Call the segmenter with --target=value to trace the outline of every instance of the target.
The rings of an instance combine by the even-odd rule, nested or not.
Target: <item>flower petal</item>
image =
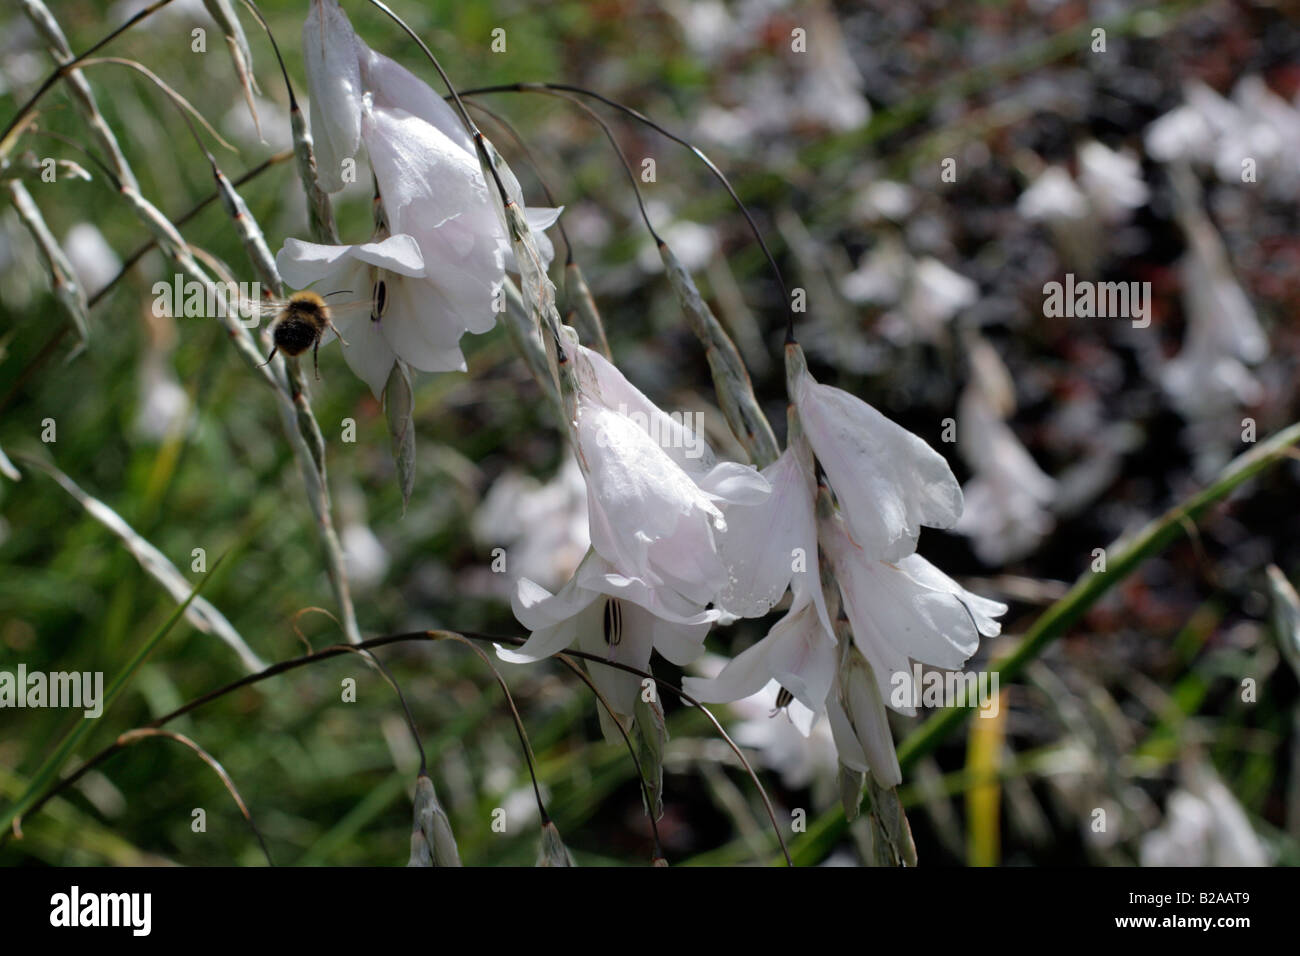
[[[946,529],[958,521],[962,508],[961,490],[946,460],[923,441],[864,402],[842,390],[817,383],[804,368],[796,380],[795,399],[804,430],[850,523],[855,541],[873,557],[892,562],[914,552],[921,525]]]
[[[335,0],[319,0],[313,3],[303,26],[302,48],[310,95],[309,112],[319,181],[322,188],[331,193],[343,189],[342,166],[344,160],[355,157],[360,141],[361,84],[359,61],[359,44],[348,19]]]

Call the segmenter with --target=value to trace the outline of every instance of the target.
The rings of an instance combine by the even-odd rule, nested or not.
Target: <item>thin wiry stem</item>
[[[687,149],[701,161],[724,188],[743,216],[762,251],[781,289],[788,309],[790,305],[790,298],[780,269],[748,209],[740,198],[723,172],[702,150],[686,139],[673,133],[639,111],[592,90],[572,84],[537,82],[517,83],[478,87],[463,91],[463,95],[491,92],[529,92],[564,91],[590,97],[633,118]]]
[[[520,150],[531,167],[549,206],[557,209],[560,205],[549,187],[531,150],[511,123],[498,113],[478,102],[470,102],[470,106],[492,119],[511,139]],[[572,246],[565,227],[562,213],[555,221],[565,246],[565,264],[573,262]]]
[[[83,53],[64,62],[49,76],[18,111],[14,118],[0,135],[0,157],[6,156],[12,147],[17,134],[31,118],[36,104],[41,98],[58,80],[72,72],[87,59],[124,32],[173,1],[171,0],[154,0],[156,1],[134,15]]]
[[[537,91],[569,102],[587,114],[601,128],[619,159],[633,189],[642,218],[655,243],[661,245],[663,241],[654,228],[649,216],[634,172],[612,130],[599,114],[576,97],[560,91],[546,89]]]
[[[138,183],[114,133],[101,113],[96,98],[85,77],[76,69],[66,75],[74,106],[81,113],[91,132],[112,163],[119,179],[138,190]],[[57,62],[63,63],[73,58],[66,36],[58,22],[42,0],[22,0],[24,10],[37,29],[45,38],[52,55]]]
[[[0,412],[4,411],[29,379],[53,354],[73,325],[64,322],[23,369],[0,401]],[[88,307],[93,308],[111,292],[139,261],[158,245],[155,237],[142,244],[126,257],[115,276],[88,299]],[[255,178],[273,166],[292,158],[293,150],[286,150],[275,154],[233,181],[233,185],[238,187]],[[218,189],[209,194],[172,222],[178,227],[183,226],[220,197]],[[46,135],[54,135],[45,130],[41,132]]]
[[[253,820],[251,813],[231,778],[222,765],[203,748],[189,737],[177,732],[147,727],[127,731],[117,738],[117,743],[123,747],[143,739],[156,738],[165,738],[180,743],[193,751],[216,772],[238,807],[256,838],[269,865],[275,866],[263,836]]]
[[[655,858],[663,858],[663,853],[656,818],[653,812],[654,800],[649,787],[645,772],[630,736],[603,693],[598,689],[588,674],[564,653],[556,654],[558,660],[585,683],[609,716],[613,724],[619,729],[635,767],[641,787],[653,836]]]
[[[92,66],[112,64],[130,68],[142,74],[164,93],[180,110],[194,138],[203,146],[202,142],[194,128],[192,120],[197,119],[204,129],[224,147],[234,152],[239,152],[234,146],[218,134],[206,118],[184,97],[147,67],[131,59],[118,57],[98,57],[83,60],[82,66]]]
[[[427,761],[425,749],[410,707],[406,698],[387,666],[370,650],[348,645],[347,650],[357,654],[373,664],[396,694],[403,709],[409,730],[420,755],[419,774],[427,774]]]
[[[526,638],[434,630],[427,630],[382,636],[363,641],[356,645],[333,645],[312,653],[280,662],[258,672],[209,691],[145,725],[149,727],[160,727],[230,693],[286,672],[351,652],[357,648],[370,649],[409,641],[451,639],[520,646],[526,642]],[[681,689],[647,671],[591,653],[570,649],[565,654],[626,672],[654,682],[703,713],[740,761],[762,798],[787,865],[793,865],[769,798],[750,762],[710,711],[699,701]],[[75,771],[60,780],[24,811],[24,816],[33,816],[48,802],[118,750],[120,746],[115,742],[91,757]],[[8,838],[8,833],[0,833],[0,847]]]
[[[503,692],[512,715],[517,733],[520,739],[530,776],[541,821],[543,826],[550,822],[550,817],[545,808],[536,774],[535,759],[527,733],[511,693],[502,675],[485,652],[466,637],[449,633],[446,637],[463,644],[473,650],[489,669]]]

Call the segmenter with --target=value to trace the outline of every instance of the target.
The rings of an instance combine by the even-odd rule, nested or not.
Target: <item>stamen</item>
[[[603,634],[606,644],[614,648],[621,642],[623,625],[620,600],[609,597],[606,601],[603,617]]]

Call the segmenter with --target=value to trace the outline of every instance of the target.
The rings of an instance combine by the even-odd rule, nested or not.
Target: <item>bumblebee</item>
[[[343,344],[348,345],[332,322],[329,308],[321,295],[311,291],[300,291],[293,294],[282,306],[273,320],[272,331],[273,348],[265,364],[269,364],[278,351],[296,357],[302,354],[310,347],[313,351],[313,361],[316,379],[319,381],[318,352],[321,339],[327,329],[333,330]]]

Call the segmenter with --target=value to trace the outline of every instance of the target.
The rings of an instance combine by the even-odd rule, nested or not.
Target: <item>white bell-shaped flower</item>
[[[367,383],[377,397],[381,394],[396,357],[423,371],[445,371],[465,368],[458,344],[460,328],[446,326],[428,304],[440,297],[440,290],[426,279],[424,262],[415,239],[408,235],[395,235],[379,242],[334,246],[288,239],[275,260],[282,278],[295,289],[315,285],[322,294],[340,293],[342,304],[332,308],[333,321],[347,343],[342,355],[352,370]]]
[[[667,585],[698,605],[708,604],[727,585],[728,575],[714,537],[727,529],[722,508],[729,504],[758,504],[771,490],[765,478],[752,467],[732,462],[716,462],[711,448],[683,419],[667,415],[642,394],[604,356],[575,344],[570,349],[578,386],[573,427],[576,450],[588,485],[589,521],[593,548],[619,572],[657,587]]]
[[[911,668],[911,661],[949,670],[960,669],[977,650],[980,636],[994,637],[1002,630],[996,618],[1006,613],[1008,606],[968,592],[931,563],[915,553],[895,563],[876,560],[854,542],[843,518],[837,514],[822,522],[822,542],[835,573],[856,646],[871,666],[881,695],[896,711],[910,715],[916,712],[909,702],[919,699]]]

